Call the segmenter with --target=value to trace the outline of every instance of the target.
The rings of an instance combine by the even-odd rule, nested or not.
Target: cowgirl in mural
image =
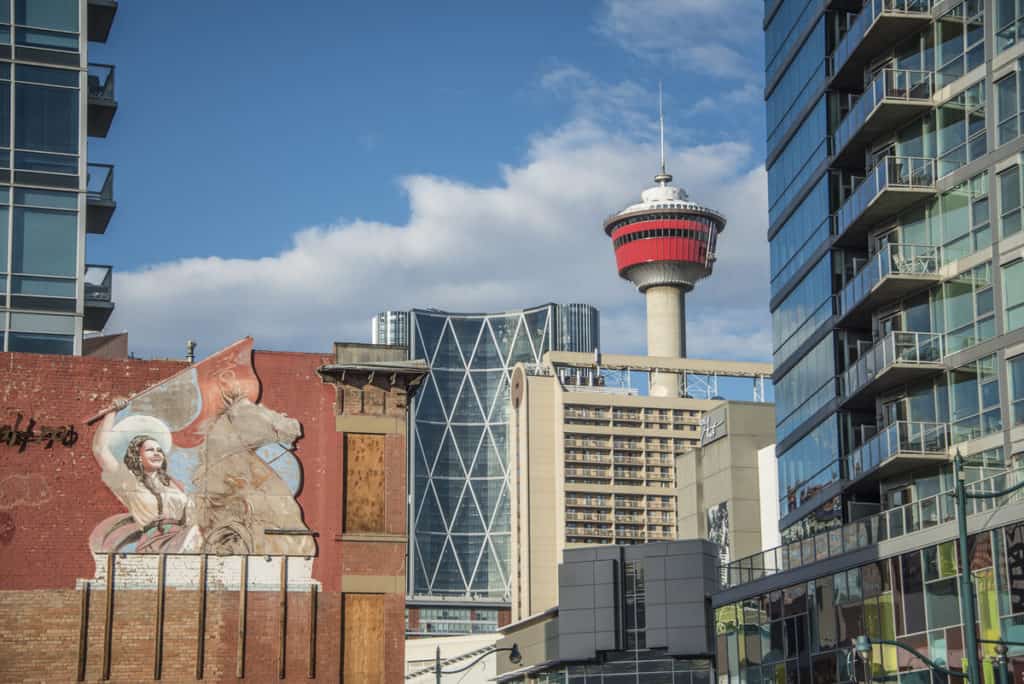
[[[170,430],[161,420],[150,416],[134,415],[115,423],[117,412],[125,408],[127,401],[120,398],[113,403],[116,409],[105,416],[96,433],[93,444],[94,455],[102,473],[102,480],[129,511],[129,516],[122,516],[105,530],[98,546],[106,548],[121,548],[130,543],[137,552],[186,552],[199,547],[200,535],[192,521],[195,507],[183,484],[169,475],[167,457],[172,445]]]

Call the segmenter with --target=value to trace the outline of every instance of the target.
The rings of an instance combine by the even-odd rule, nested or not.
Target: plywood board
[[[385,682],[384,649],[384,595],[366,594],[359,595],[345,594],[343,598],[343,660],[344,674],[343,681],[371,684]]]
[[[385,505],[384,436],[372,434],[346,434],[344,486],[345,496],[343,511],[343,530],[347,533],[367,533],[372,532],[383,533],[385,529]]]

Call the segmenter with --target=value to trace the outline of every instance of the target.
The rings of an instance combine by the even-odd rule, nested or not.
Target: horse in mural
[[[195,510],[195,523],[202,532],[204,552],[214,554],[243,554],[250,553],[298,555],[315,555],[315,543],[311,536],[266,534],[267,529],[306,530],[300,509],[289,486],[273,467],[256,452],[267,444],[280,444],[283,449],[279,457],[284,457],[301,433],[299,421],[254,403],[244,395],[223,395],[224,406],[207,430],[204,441],[199,448],[199,462],[193,474]]]
[[[267,534],[267,530],[306,531],[299,505],[294,498],[300,479],[297,461],[292,453],[293,444],[301,435],[301,427],[298,421],[255,403],[241,392],[221,393],[217,413],[204,425],[189,488],[174,480],[177,487],[188,500],[182,520],[170,521],[162,518],[139,525],[139,514],[119,514],[102,521],[94,530],[90,538],[91,547],[98,552],[139,552],[292,555],[312,556],[317,552],[312,536],[301,534]],[[295,482],[290,486],[280,473],[293,471]],[[170,452],[169,433],[165,450]],[[267,452],[268,445],[276,448]]]

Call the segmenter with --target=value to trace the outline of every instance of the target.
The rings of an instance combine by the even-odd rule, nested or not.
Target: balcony
[[[117,0],[88,0],[87,11],[87,40],[93,42],[106,42],[118,7]]]
[[[926,26],[930,20],[930,0],[868,0],[828,59],[832,87],[839,89],[858,89],[863,85],[862,74],[872,60],[899,40]]]
[[[899,69],[884,69],[877,75],[836,128],[833,138],[834,165],[863,167],[866,152],[871,144],[880,136],[895,129],[931,107],[931,98],[934,86],[933,75],[930,71]]]
[[[86,232],[93,234],[104,234],[116,207],[113,185],[114,171],[113,165],[105,164],[88,164],[87,187],[87,203]]]
[[[875,397],[882,392],[943,370],[943,339],[942,334],[898,331],[889,334],[868,350],[849,368],[840,377],[842,402],[847,408],[858,404],[864,408],[873,407]]]
[[[940,281],[941,248],[932,246],[891,243],[879,251],[846,285],[837,296],[836,309],[840,322],[849,327],[866,327],[870,325],[872,312]]]
[[[723,586],[733,587],[773,575],[797,569],[817,562],[840,557],[846,554],[956,520],[953,490],[948,490],[902,506],[886,510],[869,517],[730,562],[723,569]],[[1024,480],[1024,470],[1018,469],[1004,472],[967,484],[968,491],[990,493],[1006,489]],[[1024,493],[1017,491],[997,499],[967,499],[967,515],[987,514],[997,507],[1024,499]]]
[[[837,213],[837,245],[863,244],[866,239],[868,229],[875,223],[887,218],[912,205],[935,194],[936,164],[934,158],[887,156],[880,160],[868,173],[867,177],[856,187]]]
[[[860,484],[873,484],[879,480],[892,477],[925,465],[946,463],[948,459],[949,427],[947,423],[899,421],[888,426],[846,457],[848,480]]]
[[[85,268],[84,283],[84,317],[83,326],[86,331],[101,331],[105,326],[114,308],[112,300],[112,266],[87,264]]]
[[[117,103],[114,90],[114,65],[89,63],[88,68],[88,136],[102,138],[107,136],[113,117],[117,110]]]

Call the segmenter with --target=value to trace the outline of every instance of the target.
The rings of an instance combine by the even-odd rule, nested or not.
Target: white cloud
[[[598,21],[598,29],[614,40],[624,49],[643,58],[658,62],[664,61],[675,67],[717,76],[754,81],[760,79],[760,58],[756,52],[760,45],[760,19],[763,12],[762,3],[755,0],[606,0]]]
[[[134,272],[118,272],[115,284],[116,311],[108,329],[129,329],[133,350],[143,355],[182,356],[186,339],[198,339],[203,354],[250,333],[261,348],[327,351],[334,340],[369,340],[369,318],[379,310],[431,306],[454,311],[497,311],[548,302],[590,302],[602,309],[604,349],[635,354],[644,350],[643,297],[616,274],[612,248],[601,227],[604,217],[635,201],[656,171],[658,152],[650,134],[656,122],[624,106],[623,117],[645,120],[639,136],[628,135],[608,116],[593,113],[615,111],[599,94],[607,91],[611,103],[627,102],[619,94],[633,85],[603,87],[583,72],[548,75],[546,85],[590,83],[590,94],[572,119],[556,131],[533,137],[525,160],[502,167],[502,183],[486,187],[430,175],[411,175],[400,180],[411,211],[404,226],[357,218],[296,232],[289,249],[257,259],[201,257],[154,264]],[[723,211],[730,221],[719,242],[719,259],[714,276],[699,284],[688,300],[690,354],[722,358],[766,359],[769,355],[767,300],[766,184],[764,171],[750,146],[735,141],[675,148],[668,167],[694,199]]]

